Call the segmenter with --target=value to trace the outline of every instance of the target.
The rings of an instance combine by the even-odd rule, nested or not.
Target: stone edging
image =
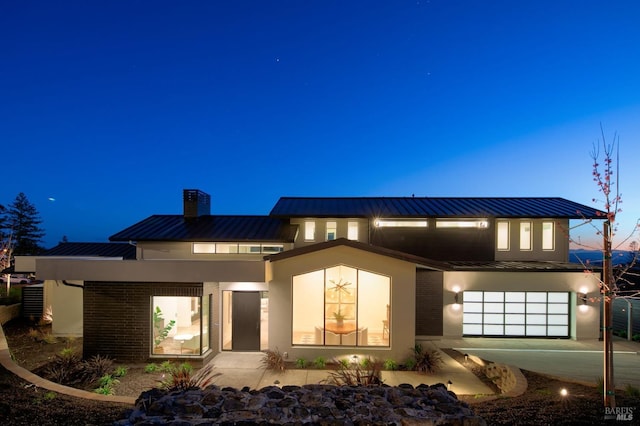
[[[31,383],[37,387],[74,397],[103,402],[110,402],[121,403],[131,405],[135,404],[136,398],[124,396],[110,395],[103,395],[74,388],[58,384],[45,379],[18,365],[12,359],[6,338],[2,327],[0,325],[0,364],[5,368],[22,379]]]

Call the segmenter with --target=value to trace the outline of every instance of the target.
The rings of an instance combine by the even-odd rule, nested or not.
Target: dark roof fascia
[[[451,269],[447,263],[436,261],[413,255],[377,246],[367,244],[343,238],[314,244],[293,249],[276,254],[264,256],[264,260],[274,262],[331,248],[341,246],[345,246],[405,261],[429,268],[434,270],[443,271]]]

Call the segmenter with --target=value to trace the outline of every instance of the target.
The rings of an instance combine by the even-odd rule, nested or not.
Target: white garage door
[[[512,292],[466,291],[463,294],[463,335],[472,336],[565,337],[569,337],[569,304],[570,298],[568,292]]]

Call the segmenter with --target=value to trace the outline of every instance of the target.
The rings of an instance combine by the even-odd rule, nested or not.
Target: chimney
[[[210,215],[210,196],[204,192],[196,189],[183,189],[183,202],[184,218],[196,218],[205,215]]]

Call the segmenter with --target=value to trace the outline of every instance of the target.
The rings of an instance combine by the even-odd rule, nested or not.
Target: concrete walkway
[[[441,348],[451,348],[470,355],[474,355],[489,361],[513,365],[519,368],[544,374],[566,380],[592,384],[596,384],[603,375],[603,342],[596,340],[577,341],[564,339],[537,339],[464,338],[460,339],[445,339],[432,342]],[[624,388],[628,383],[640,389],[640,343],[615,337],[614,342],[614,379],[617,388]]]
[[[245,386],[256,389],[276,384],[280,386],[291,385],[318,384],[326,380],[330,375],[330,371],[313,369],[296,369],[279,372],[264,369],[261,365],[263,354],[259,352],[246,353],[228,352],[219,353],[213,360],[214,374],[219,374],[212,382],[219,386],[228,386],[238,388]],[[382,371],[382,379],[385,384],[392,386],[403,384],[410,384],[415,387],[421,384],[432,385],[438,383],[446,384],[451,381],[450,390],[460,395],[486,395],[494,392],[462,365],[443,353],[442,358],[444,362],[443,367],[437,374],[431,375],[420,374],[412,371]]]

